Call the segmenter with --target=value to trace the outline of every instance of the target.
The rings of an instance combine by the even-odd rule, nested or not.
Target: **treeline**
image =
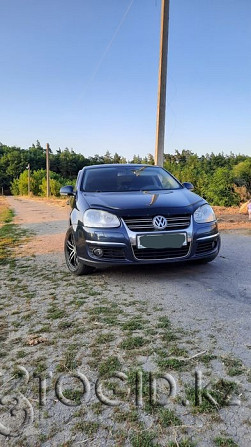
[[[199,156],[187,150],[175,151],[175,155],[164,155],[164,167],[182,182],[189,181],[194,184],[196,192],[206,198],[211,204],[227,206],[236,205],[250,197],[251,191],[251,157],[243,155],[209,154]],[[45,150],[38,141],[28,149],[22,149],[18,147],[10,147],[0,143],[0,187],[5,193],[20,194],[27,194],[28,188],[28,176],[27,167],[30,163],[31,173],[31,192],[35,195],[46,195],[46,176],[45,167],[46,159]],[[103,155],[95,155],[91,157],[87,157],[65,147],[64,151],[60,149],[54,153],[50,152],[51,190],[52,195],[58,195],[60,187],[65,184],[74,183],[79,170],[88,165],[111,163],[124,163],[128,162],[154,164],[153,156],[149,153],[145,158],[135,155],[131,161],[117,153],[113,155],[108,151]]]

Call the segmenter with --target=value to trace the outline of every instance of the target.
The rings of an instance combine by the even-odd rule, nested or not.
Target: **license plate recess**
[[[180,248],[185,245],[187,245],[187,237],[186,233],[176,233],[166,234],[160,233],[162,234],[157,234],[137,235],[137,248],[142,249],[149,248],[147,249],[176,248]]]

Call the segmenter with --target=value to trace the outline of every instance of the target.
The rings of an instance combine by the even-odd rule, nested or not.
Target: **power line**
[[[120,21],[111,39],[107,45],[104,51],[95,68],[93,73],[88,81],[83,93],[84,94],[91,84],[95,78],[110,49],[120,30],[125,21],[130,10],[135,0],[131,0]]]

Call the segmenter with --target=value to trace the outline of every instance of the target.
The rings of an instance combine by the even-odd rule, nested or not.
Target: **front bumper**
[[[205,224],[198,224],[191,218],[190,226],[183,230],[179,230],[158,232],[158,234],[165,233],[186,233],[187,239],[187,244],[179,248],[159,249],[143,249],[137,248],[137,236],[150,233],[135,232],[128,229],[123,221],[119,228],[109,229],[85,228],[80,221],[74,228],[78,257],[86,264],[98,267],[122,264],[120,265],[169,263],[189,261],[193,261],[206,258],[210,260],[214,259],[218,255],[220,248],[220,236],[218,232],[217,221]]]

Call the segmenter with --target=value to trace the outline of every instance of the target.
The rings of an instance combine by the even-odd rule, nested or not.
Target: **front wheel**
[[[77,255],[76,245],[74,233],[72,226],[67,230],[67,232],[65,238],[64,248],[65,258],[67,266],[71,273],[72,273],[78,276],[88,274],[94,271],[95,269],[85,264],[80,260],[79,259]]]

